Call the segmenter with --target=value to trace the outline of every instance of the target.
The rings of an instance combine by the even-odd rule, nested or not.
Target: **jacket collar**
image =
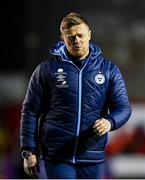
[[[54,45],[50,50],[50,53],[57,56],[61,57],[62,61],[63,60],[71,61],[70,60],[69,56],[67,56],[66,49],[66,47],[63,41],[60,41]],[[89,57],[92,59],[97,58],[101,53],[102,55],[102,53],[101,49],[92,43],[89,43],[90,53],[89,52]]]

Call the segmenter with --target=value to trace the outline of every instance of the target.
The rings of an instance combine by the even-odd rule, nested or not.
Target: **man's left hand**
[[[98,135],[100,136],[103,135],[109,131],[110,131],[111,127],[111,123],[106,119],[103,118],[99,119],[96,120],[94,125],[93,126],[94,132]]]

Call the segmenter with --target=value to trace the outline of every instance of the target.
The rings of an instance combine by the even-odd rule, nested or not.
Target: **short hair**
[[[77,13],[71,12],[73,13],[68,14],[67,16],[63,18],[61,22],[60,29],[61,33],[62,33],[64,29],[68,29],[72,27],[73,26],[78,25],[83,23],[87,25],[90,30],[90,27],[86,19],[79,14]]]

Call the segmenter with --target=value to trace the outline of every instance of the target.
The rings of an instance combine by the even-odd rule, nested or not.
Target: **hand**
[[[27,175],[34,177],[38,177],[37,172],[37,160],[35,155],[32,155],[28,156],[28,159],[24,159],[23,165],[24,167],[24,171],[25,171]]]
[[[94,131],[97,135],[101,135],[99,136],[103,135],[108,132],[111,128],[111,123],[106,119],[102,118],[97,120],[96,119],[94,126],[93,124]]]

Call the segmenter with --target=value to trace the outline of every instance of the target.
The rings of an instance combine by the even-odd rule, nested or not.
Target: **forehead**
[[[64,33],[67,34],[74,34],[79,33],[80,34],[84,34],[88,33],[89,29],[87,25],[83,23],[78,25],[77,25],[70,27],[72,28],[66,29],[65,28]]]

